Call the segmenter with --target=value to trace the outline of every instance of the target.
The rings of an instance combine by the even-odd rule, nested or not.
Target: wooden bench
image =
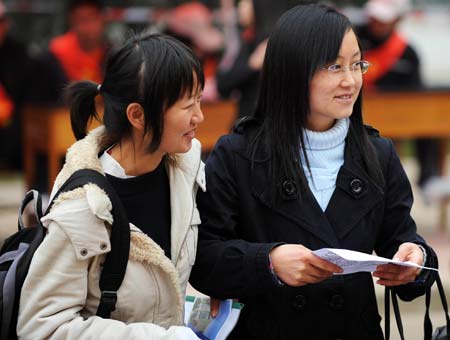
[[[381,131],[383,135],[394,138],[438,137],[448,139],[450,136],[450,91],[448,92],[415,92],[393,93],[368,93],[364,94],[364,119],[366,124],[372,125]]]
[[[363,104],[364,119],[365,123],[371,125],[379,130],[383,136],[389,137],[395,139],[409,139],[421,137],[440,138],[440,163],[441,175],[446,174],[445,163],[447,152],[448,140],[450,136],[450,92],[446,91],[433,91],[431,92],[379,93],[369,93],[365,94]],[[439,226],[442,231],[447,231],[447,224],[448,218],[447,207],[450,202],[450,197],[440,203],[440,211]]]

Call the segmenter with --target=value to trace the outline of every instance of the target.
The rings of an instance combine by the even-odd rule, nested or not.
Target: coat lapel
[[[282,191],[282,200],[276,204],[273,204],[271,198],[270,185],[268,173],[268,160],[260,162],[256,162],[252,174],[252,187],[253,195],[259,199],[264,204],[286,218],[295,223],[301,228],[306,230],[324,242],[330,247],[339,247],[339,241],[325,215],[321,210],[313,195],[310,190],[305,190],[300,193],[298,188],[291,181],[282,181],[281,189]]]
[[[339,172],[336,184],[336,188],[331,198],[325,213],[328,220],[333,227],[340,240],[344,239],[349,232],[355,228],[365,215],[377,205],[383,198],[384,193],[382,188],[372,179],[362,167],[362,159],[354,146],[346,145],[345,161]]]

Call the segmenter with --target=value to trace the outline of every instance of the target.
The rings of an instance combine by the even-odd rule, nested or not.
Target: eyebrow
[[[358,51],[352,55],[352,58],[357,56],[360,55],[361,55],[361,51]],[[344,58],[344,56],[338,55],[338,58]]]

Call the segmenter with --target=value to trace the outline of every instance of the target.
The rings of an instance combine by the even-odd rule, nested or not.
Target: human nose
[[[192,122],[195,124],[199,124],[203,122],[204,118],[204,117],[203,113],[201,109],[200,102],[199,102],[195,104],[195,109],[192,118]]]
[[[356,77],[361,77],[361,76],[357,71],[353,70],[351,66],[348,66],[344,68],[343,67],[342,72],[343,76],[342,77],[341,84],[344,86],[354,86],[356,83]]]

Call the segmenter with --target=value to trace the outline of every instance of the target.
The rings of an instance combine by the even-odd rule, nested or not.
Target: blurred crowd
[[[108,38],[107,32],[111,19],[119,15],[105,7],[101,0],[69,0],[67,7],[67,31],[51,38],[46,49],[31,57],[24,45],[12,38],[11,21],[7,7],[0,1],[0,168],[22,169],[21,111],[26,104],[51,105],[63,105],[62,92],[67,83],[74,80],[86,79],[101,83],[104,62],[109,50],[114,49],[116,41]],[[199,1],[186,1],[175,7],[153,8],[149,12],[147,29],[172,35],[191,47],[202,61],[206,77],[203,101],[213,101],[223,99],[232,99],[238,103],[237,117],[252,115],[258,91],[258,83],[268,36],[278,17],[295,2],[287,0],[220,0],[215,7]],[[397,27],[404,16],[411,8],[410,0],[370,0],[364,6],[365,22],[357,29],[367,59],[372,63],[372,68],[365,79],[365,91],[419,90],[423,88],[420,72],[420,58],[406,38],[398,32]],[[433,139],[421,139],[414,142],[420,167],[419,184],[423,187],[440,174],[438,141]]]

